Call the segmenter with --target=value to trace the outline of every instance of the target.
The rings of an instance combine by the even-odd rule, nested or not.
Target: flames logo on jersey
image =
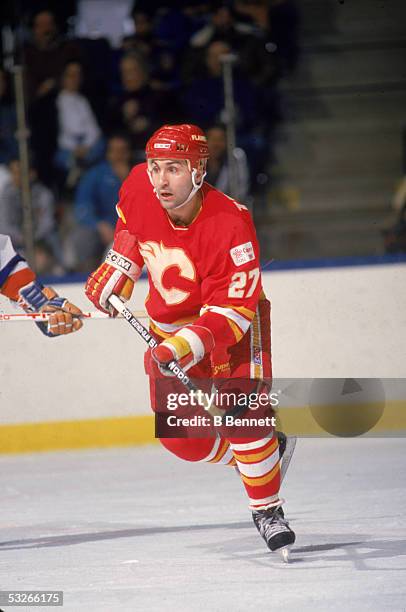
[[[193,263],[184,250],[178,247],[167,247],[161,242],[147,241],[143,243],[139,241],[139,250],[146,264],[155,287],[167,305],[176,305],[185,301],[191,293],[175,287],[168,288],[163,285],[163,278],[165,271],[171,267],[176,267],[179,272],[179,276],[185,279],[193,281],[196,279],[196,272]]]

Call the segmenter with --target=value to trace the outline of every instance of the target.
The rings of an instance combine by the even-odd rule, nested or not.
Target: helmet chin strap
[[[193,168],[191,175],[193,187],[189,195],[184,202],[172,208],[172,210],[176,210],[182,207],[188,203],[202,186],[206,175],[206,171],[203,172],[202,177],[200,183],[196,183],[196,178],[197,170]]]
[[[171,210],[176,210],[182,207],[188,203],[202,186],[207,173],[206,169],[203,173],[200,183],[196,183],[196,178],[197,170],[193,167],[191,174],[192,183],[193,187],[192,187],[191,191],[185,201],[172,208]],[[150,170],[148,168],[147,172],[151,183],[154,188],[153,191],[159,200],[156,188],[154,186]]]

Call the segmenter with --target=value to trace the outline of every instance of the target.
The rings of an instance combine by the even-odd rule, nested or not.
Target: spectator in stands
[[[190,10],[193,2],[184,2],[177,0],[176,2],[172,0],[171,2],[163,3],[158,3],[159,8],[155,25],[154,34],[159,44],[173,51],[179,57],[187,48],[191,36],[194,32],[196,23],[195,18],[194,11]]]
[[[209,44],[215,40],[223,40],[229,44],[232,48],[238,48],[243,40],[246,32],[246,28],[238,23],[235,19],[231,3],[225,0],[215,3],[211,12],[208,22],[200,29],[192,35],[189,45],[193,48],[206,48]]]
[[[122,48],[127,52],[134,51],[146,57],[150,57],[152,48],[156,45],[153,33],[153,19],[152,14],[145,8],[138,8],[138,2],[136,2],[131,14],[135,32],[130,36],[123,37]]]
[[[55,157],[55,165],[67,175],[66,181],[69,187],[73,187],[77,182],[82,171],[100,160],[104,155],[105,142],[95,116],[88,101],[80,92],[83,74],[81,65],[77,62],[68,62],[64,69],[61,79],[61,86],[56,99],[56,104],[58,123],[58,130],[57,149]]]
[[[80,48],[75,42],[66,40],[60,35],[54,14],[46,9],[34,15],[32,23],[32,34],[31,41],[24,46],[24,58],[27,82],[27,90],[30,101],[36,98],[44,96],[57,86],[57,81],[65,65],[71,60],[79,60],[83,57]]]
[[[213,41],[222,40],[228,44],[238,59],[238,67],[243,75],[258,86],[268,86],[275,83],[278,75],[277,62],[275,52],[277,47],[271,41],[270,32],[266,29],[259,28],[256,24],[241,21],[231,3],[223,0],[222,2],[216,3],[211,14],[210,21],[201,29],[193,35],[190,41],[191,52],[186,56],[184,67],[184,75],[187,81],[190,75],[201,69],[201,50],[208,47]]]
[[[233,85],[236,114],[236,127],[237,143],[247,154],[249,162],[253,188],[255,188],[258,176],[265,172],[270,153],[270,140],[268,136],[268,125],[271,117],[261,112],[263,107],[254,84],[235,69]],[[222,56],[230,52],[230,46],[222,41],[213,41],[206,50],[206,72],[186,87],[183,95],[184,117],[187,121],[207,128],[211,124],[225,121],[224,85],[222,75]]]
[[[7,164],[10,159],[17,156],[18,148],[15,133],[17,128],[16,119],[16,112],[13,98],[10,74],[3,69],[0,69],[0,164]]]
[[[129,134],[137,161],[144,160],[144,150],[145,142],[152,133],[164,122],[172,119],[171,108],[167,102],[166,96],[153,90],[149,82],[149,69],[145,60],[139,53],[131,52],[123,56],[120,63],[120,73],[123,92],[111,101],[108,117],[108,131],[122,131]]]
[[[115,204],[117,203],[120,186],[131,170],[131,152],[130,143],[127,137],[117,134],[110,137],[107,143],[106,159],[87,171],[82,177],[76,190],[74,206],[75,219],[78,225],[74,231],[72,237],[73,250],[76,261],[71,262],[71,267],[83,272],[89,271],[99,260],[103,253],[113,240],[115,226],[117,219]]]
[[[38,180],[36,170],[31,160],[30,174],[31,200],[33,219],[34,240],[36,249],[37,271],[42,274],[45,267],[48,271],[58,263],[59,266],[58,272],[62,272],[62,256],[61,247],[55,224],[55,203],[53,193]],[[21,170],[20,161],[15,158],[10,160],[8,165],[10,172],[10,179],[2,190],[0,212],[0,232],[10,236],[15,247],[20,250],[24,248],[23,225],[23,209],[21,193]],[[42,255],[45,250],[48,254],[47,260]]]
[[[57,133],[58,129],[55,108],[55,98],[57,93],[58,81],[65,66],[71,60],[80,61],[83,55],[79,45],[73,41],[66,40],[60,35],[54,14],[48,10],[42,10],[33,14],[31,40],[24,45],[23,53],[25,68],[26,87],[28,102],[28,119],[31,133],[30,144],[37,160],[37,168],[40,179],[48,185],[54,186],[54,177],[53,159],[57,144]]]
[[[206,180],[217,189],[231,196],[232,195],[238,200],[246,204],[248,199],[249,183],[249,173],[246,154],[241,148],[234,149],[234,157],[236,180],[233,194],[230,182],[230,173],[227,155],[227,142],[225,125],[219,124],[214,124],[207,129],[206,133],[210,156],[207,165],[207,173]]]
[[[232,51],[228,43],[218,40],[211,43],[208,47],[205,54],[205,73],[198,75],[195,79],[185,90],[183,100],[185,113],[190,122],[204,127],[222,120],[224,112],[224,86],[222,76],[222,57]],[[240,131],[249,130],[258,119],[257,111],[258,107],[257,100],[257,93],[253,85],[234,70],[234,97],[237,110],[237,126]]]
[[[144,57],[149,66],[150,72],[150,84],[152,89],[160,91],[171,91],[176,89],[179,85],[179,63],[176,59],[176,55],[170,47],[157,40],[154,36],[154,19],[152,11],[143,6],[139,7],[137,1],[131,14],[133,19],[135,32],[132,36],[124,37],[122,45],[122,49],[127,53],[132,51]]]

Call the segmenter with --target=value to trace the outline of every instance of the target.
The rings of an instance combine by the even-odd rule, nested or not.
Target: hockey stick
[[[168,368],[179,381],[197,397],[197,403],[203,408],[213,417],[223,417],[226,415],[236,417],[245,412],[246,406],[238,406],[230,411],[226,411],[208,402],[206,394],[201,391],[190,379],[188,375],[182,369],[175,359],[168,364]],[[108,300],[113,307],[129,324],[148,345],[151,348],[155,348],[159,344],[148,330],[137,318],[133,312],[127,308],[123,301],[116,295],[111,295]],[[285,472],[289,464],[294,449],[294,445],[286,465]]]
[[[0,313],[0,322],[24,322],[28,321],[45,322],[49,320],[50,316],[55,313],[43,312],[36,312],[34,313],[14,313],[10,314],[4,313]],[[106,319],[115,320],[110,315],[99,311],[92,311],[88,312],[84,312],[77,318],[84,319]],[[135,311],[134,315],[139,318],[148,318],[146,311]]]
[[[179,365],[175,359],[168,364],[168,368],[177,379],[190,391],[197,396],[197,403],[203,407],[213,417],[224,416],[225,410],[220,409],[216,406],[209,403],[206,398],[206,394],[202,393],[200,389],[192,382],[188,376]],[[115,295],[111,295],[109,301],[113,308],[126,319],[129,324],[151,348],[155,348],[159,343],[142,324],[137,318],[125,305],[119,297]]]

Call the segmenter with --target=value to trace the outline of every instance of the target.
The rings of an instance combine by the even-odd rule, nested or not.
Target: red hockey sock
[[[257,440],[237,438],[235,439],[230,439],[230,445],[237,463],[238,468],[249,498],[250,508],[253,509],[265,508],[276,504],[279,500],[280,477],[279,458],[279,450],[277,438],[274,436],[271,438],[265,438]]]

